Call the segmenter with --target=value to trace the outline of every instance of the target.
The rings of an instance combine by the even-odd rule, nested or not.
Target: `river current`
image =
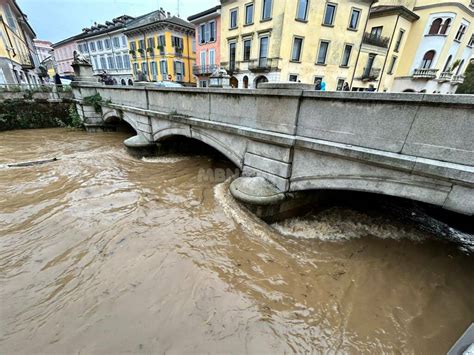
[[[205,156],[171,155],[157,158],[139,159],[130,156],[123,147],[124,133],[91,134],[63,129],[0,132],[0,354],[137,353],[251,353],[268,354],[291,353],[367,353],[444,354],[474,319],[474,259],[410,225],[400,223],[385,215],[376,216],[342,207],[334,207],[319,213],[267,225],[240,207],[228,194],[228,183],[199,178],[201,170],[233,168],[230,162]],[[51,158],[59,160],[41,165],[8,168],[7,164]]]

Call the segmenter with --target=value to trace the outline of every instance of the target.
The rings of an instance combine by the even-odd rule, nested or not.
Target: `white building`
[[[83,29],[83,34],[79,35],[77,39],[78,50],[91,62],[95,75],[105,72],[113,78],[114,84],[133,85],[133,77],[131,69],[127,39],[123,32],[127,23],[135,18],[123,15],[105,23],[105,25],[101,24],[96,24],[90,28]]]

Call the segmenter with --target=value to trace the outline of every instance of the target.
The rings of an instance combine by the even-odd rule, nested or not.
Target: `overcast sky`
[[[17,0],[17,2],[28,18],[39,39],[49,40],[54,43],[79,33],[85,27],[90,27],[95,21],[102,23],[115,17],[125,14],[135,17],[155,10],[161,7],[175,15],[178,9],[178,0]],[[219,4],[219,0],[180,0],[180,14],[181,18],[185,19],[189,16],[207,9]]]

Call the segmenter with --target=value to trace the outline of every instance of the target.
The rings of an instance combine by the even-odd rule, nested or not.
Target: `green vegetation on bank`
[[[70,103],[63,103],[43,101],[33,101],[21,99],[14,99],[0,102],[0,131],[19,129],[52,128],[59,127],[70,127],[77,128],[82,127],[82,123],[76,109],[75,105]]]
[[[458,94],[474,94],[474,63],[470,63],[466,69],[464,76],[465,75],[464,83],[458,86],[458,88],[456,92]]]

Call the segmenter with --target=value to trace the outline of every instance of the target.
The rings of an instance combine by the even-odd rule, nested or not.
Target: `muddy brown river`
[[[0,132],[0,354],[12,354],[223,353],[227,354],[340,353],[371,353],[444,354],[474,319],[474,258],[458,251],[454,246],[436,241],[413,226],[399,223],[387,216],[375,216],[343,208],[331,208],[319,214],[286,220],[270,226],[253,217],[230,197],[225,183],[200,178],[200,170],[233,167],[229,162],[204,156],[169,156],[145,159],[131,157],[123,147],[124,133],[90,134],[62,129]],[[42,165],[8,168],[8,164],[55,157],[60,160]]]

